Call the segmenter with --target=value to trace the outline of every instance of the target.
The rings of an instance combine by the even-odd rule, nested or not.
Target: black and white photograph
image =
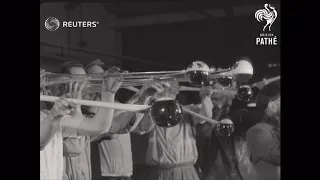
[[[280,136],[281,79],[280,70],[281,20],[280,0],[254,0],[160,1],[144,1],[103,0],[94,2],[89,1],[61,2],[40,2],[40,180],[281,180]]]

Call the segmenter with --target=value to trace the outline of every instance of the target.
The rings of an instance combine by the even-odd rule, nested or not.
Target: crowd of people
[[[242,130],[236,122],[245,121],[249,118],[243,118],[243,114],[231,108],[236,97],[227,93],[218,94],[214,89],[224,89],[217,80],[213,85],[201,87],[199,95],[201,102],[197,104],[191,104],[183,107],[210,119],[220,120],[228,118],[235,122],[235,132],[229,136],[223,136],[218,133],[216,126],[199,117],[183,112],[182,121],[173,127],[161,127],[156,125],[148,112],[132,112],[79,105],[66,99],[70,98],[113,103],[118,102],[115,98],[124,78],[119,68],[114,67],[104,70],[104,64],[99,60],[95,60],[86,65],[71,61],[64,63],[61,68],[61,73],[73,75],[98,74],[103,75],[102,87],[100,92],[88,92],[84,91],[88,81],[75,81],[65,84],[45,86],[47,71],[40,69],[40,95],[60,96],[54,103],[40,102],[40,180],[131,180],[134,173],[130,133],[135,133],[140,135],[147,134],[148,138],[145,163],[152,167],[152,171],[144,173],[150,176],[135,180],[257,180],[280,180],[280,80],[264,85],[256,98],[256,115],[251,117],[255,120]],[[155,99],[164,98],[175,99],[179,92],[179,82],[158,82],[154,81],[147,83],[124,104],[146,105]]]

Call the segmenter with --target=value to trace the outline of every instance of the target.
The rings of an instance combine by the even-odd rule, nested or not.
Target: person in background
[[[260,179],[267,180],[275,180],[280,179],[280,118],[280,80],[269,83],[263,87],[259,93],[256,100],[256,104],[258,108],[265,109],[265,113],[263,118],[261,122],[249,129],[246,135],[247,142],[247,146],[250,154],[250,159]]]
[[[231,119],[234,123],[235,128],[234,133],[227,137],[219,135],[216,129],[206,125],[206,124],[198,126],[199,130],[197,137],[197,143],[199,150],[200,157],[198,163],[199,174],[201,174],[201,179],[205,180],[214,179],[230,179],[256,180],[257,178],[256,172],[251,163],[247,148],[247,144],[245,136],[248,129],[257,123],[255,113],[237,108],[246,107],[246,103],[239,100],[233,96],[226,96],[222,94],[214,93],[212,97],[212,103],[214,104],[213,115],[218,120],[226,118]],[[219,83],[215,83],[213,89],[221,89]],[[232,88],[237,88],[237,84],[234,82]],[[230,99],[226,101],[218,100],[225,98]],[[221,101],[223,105],[219,108]]]
[[[201,180],[242,180],[241,174],[239,171],[236,151],[235,148],[235,142],[232,135],[228,136],[224,136],[220,134],[217,130],[216,126],[212,126],[205,124],[203,125],[199,125],[197,133],[197,140],[199,152],[201,152],[200,157],[198,162],[199,172]],[[203,97],[212,104],[211,109],[206,112],[210,113],[202,114],[208,117],[219,121],[223,119],[230,119],[229,114],[232,101],[235,97],[232,91],[225,90],[220,92],[211,93],[209,97]],[[219,82],[215,82],[212,86],[205,87],[208,89],[223,90],[224,88]],[[200,97],[201,96],[202,91],[200,91]],[[206,89],[202,88],[203,92]]]
[[[64,96],[55,102],[51,109],[40,111],[40,179],[45,180],[63,180],[63,137],[90,136],[97,136],[109,130],[113,117],[114,110],[110,109],[100,108],[93,118],[89,118],[76,116],[71,116],[71,113],[75,111],[78,106],[71,102],[68,102],[65,98],[71,98],[71,94],[65,94]],[[116,70],[111,68],[105,73],[101,92],[103,101],[108,102],[114,102],[114,95],[121,85],[123,78]],[[85,84],[85,82],[78,82],[79,87],[78,91],[81,91]],[[40,80],[41,78],[41,70],[40,72]],[[112,72],[112,76],[108,75]]]

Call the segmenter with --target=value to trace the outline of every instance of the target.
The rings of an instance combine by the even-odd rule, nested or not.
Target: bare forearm
[[[40,150],[43,150],[48,143],[56,132],[58,128],[57,127],[54,122],[54,118],[50,115],[48,115],[40,124]]]
[[[91,135],[93,136],[108,132],[111,126],[112,121],[114,114],[114,109],[106,108],[99,108],[98,111],[93,118],[86,118],[80,123],[79,128],[78,134],[81,135]],[[114,94],[107,93],[103,92],[101,101],[113,103],[114,101]]]
[[[77,106],[76,110],[71,113],[70,115],[73,116],[79,117],[83,116],[82,109],[81,111],[81,106],[77,105]]]
[[[202,99],[201,103],[200,114],[209,118],[212,118],[213,114],[212,112],[213,106],[210,98],[208,97],[206,97]]]
[[[149,118],[149,116],[146,112],[140,112],[136,113],[136,122],[134,126],[132,127],[131,131],[132,131],[137,128],[138,125],[142,125],[143,123],[142,121],[145,116],[148,116],[147,118]],[[145,105],[149,103],[147,102],[149,102],[151,97],[140,97],[136,102],[135,104],[141,105]],[[149,121],[148,119],[147,121]]]
[[[144,134],[149,132],[153,129],[155,125],[149,114],[146,112],[139,112],[141,113],[136,113],[136,118],[138,122],[132,130],[134,132],[140,134]],[[148,104],[151,98],[151,96],[141,96],[135,104],[141,105],[145,105]]]
[[[133,131],[134,132],[143,135],[141,134],[145,134],[149,132],[155,127],[155,123],[154,122],[150,116],[150,115],[146,113],[142,118],[139,124],[138,125]]]
[[[126,103],[127,104],[135,104],[138,100],[139,102],[139,100],[141,96],[140,94],[142,93],[138,92],[134,94]]]

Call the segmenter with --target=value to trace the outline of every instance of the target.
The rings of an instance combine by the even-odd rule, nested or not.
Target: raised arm
[[[94,117],[90,118],[85,118],[79,122],[78,130],[77,131],[78,135],[82,136],[93,135],[99,135],[106,132],[110,129],[114,113],[114,109],[104,108],[99,108],[97,112]],[[102,92],[102,95],[101,100],[104,102],[108,102],[113,103],[114,101],[114,93],[106,92]],[[66,127],[68,127],[68,124],[65,124]]]
[[[128,112],[120,110],[115,110],[114,115],[110,129],[105,133],[99,136],[91,138],[91,141],[107,139],[112,139],[119,136],[117,136],[117,135],[131,132],[139,123],[142,118],[143,114],[141,113],[132,112]],[[139,97],[135,95],[127,102],[130,102],[126,104],[139,104]]]
[[[70,132],[72,135],[75,133],[80,136],[96,136],[107,132],[110,128],[112,121],[114,113],[114,109],[104,108],[99,108],[98,111],[93,118],[81,117],[66,117],[61,119],[60,123],[61,129],[66,137]],[[123,78],[120,73],[118,68],[111,68],[105,73],[105,77],[103,83],[101,95],[101,100],[105,102],[114,102],[115,92],[120,88]],[[63,108],[68,108],[68,106],[64,106]],[[68,103],[67,101],[64,103]]]
[[[43,150],[44,148],[48,143],[54,134],[57,130],[57,127],[54,127],[53,124],[53,119],[55,119],[51,116],[49,111],[45,110],[41,111],[40,112],[40,150]],[[45,82],[45,70],[44,70],[40,68],[40,96],[43,92],[43,85]]]
[[[56,132],[60,130],[60,125],[61,118],[65,117],[66,115],[71,113],[76,107],[77,106],[73,103],[69,103],[62,98],[58,100],[54,102],[54,104],[50,111],[46,110],[40,111],[40,150],[43,150],[45,147],[50,141]]]
[[[132,112],[116,111],[114,117],[110,130],[103,136],[108,136],[109,138],[114,134],[122,134],[132,132],[136,132],[140,134],[142,134],[150,131],[154,126],[153,122],[146,111],[144,112],[138,112],[134,113]],[[143,86],[140,90],[127,101],[127,104],[132,104],[145,105],[149,103],[150,99],[156,95],[158,93],[162,92],[164,88],[162,87],[165,86],[170,86],[170,84],[163,82],[158,83],[156,82],[151,82],[153,83],[148,83]]]
[[[190,105],[185,107],[199,114],[209,118],[212,118],[212,113],[213,105],[210,97],[212,96],[213,91],[211,86],[206,86],[208,87],[202,87],[199,94],[201,99],[201,104],[195,105]],[[196,124],[200,123],[201,124],[205,123],[206,121],[197,117],[192,116],[193,123]]]
[[[211,86],[208,86],[200,88],[199,97],[200,95],[201,103],[200,114],[205,116],[209,118],[212,118],[213,114],[212,115],[213,106],[214,108],[212,101],[211,102],[211,97],[213,93],[213,90]]]
[[[136,103],[134,104],[140,104],[144,105],[149,103],[151,100],[153,98],[158,94],[163,92],[165,87],[166,88],[170,87],[170,84],[166,82],[162,82],[158,83],[154,82],[153,83],[147,84],[143,86],[138,94],[139,98],[137,98],[133,96],[133,98],[138,99]],[[145,112],[141,112],[136,114],[138,122],[135,127],[132,128],[133,132],[140,134],[140,135],[148,133],[155,127],[155,124],[148,112],[147,111]]]
[[[132,132],[138,133],[138,134],[142,135],[148,133],[152,130],[154,129],[155,125],[154,121],[152,119],[148,113],[145,113],[142,117],[140,123],[134,128]]]

